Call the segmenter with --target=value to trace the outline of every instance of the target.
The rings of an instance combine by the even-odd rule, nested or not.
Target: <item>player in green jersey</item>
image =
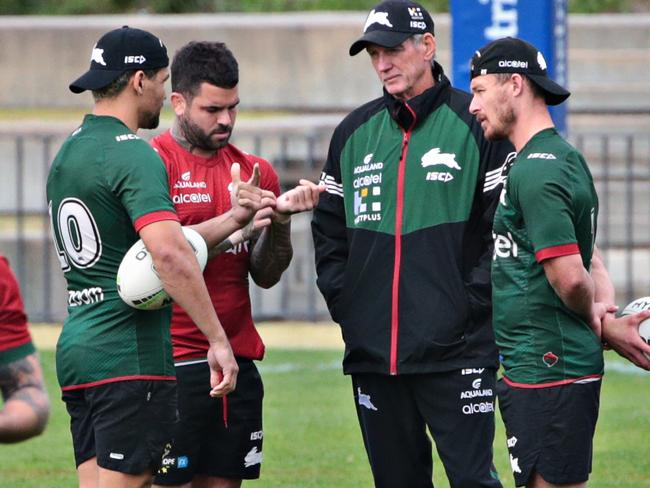
[[[139,311],[127,306],[117,295],[115,279],[120,260],[140,235],[147,247],[166,290],[186,310],[211,343],[207,356],[211,371],[211,389],[205,393],[218,397],[235,389],[238,367],[227,339],[211,303],[194,254],[183,235],[169,193],[165,168],[154,150],[136,135],[138,128],[156,128],[165,96],[164,84],[168,77],[168,57],[164,44],[153,34],[124,26],[103,35],[92,49],[90,70],[69,86],[74,93],[91,90],[95,101],[94,109],[64,143],[52,165],[46,186],[56,251],[67,281],[69,313],[57,346],[57,373],[69,414],[80,486],[109,486],[132,487],[148,486],[161,461],[163,449],[176,418],[176,387],[169,329],[170,310]],[[248,183],[240,183],[238,166],[233,167],[232,211],[195,227],[211,247],[250,221],[262,202],[261,191],[255,185],[260,176],[256,170]]]
[[[510,139],[518,153],[508,173],[493,224],[494,252],[492,271],[494,332],[505,372],[496,389],[506,429],[511,465],[517,486],[536,487],[585,487],[591,468],[592,440],[597,418],[603,362],[601,339],[604,324],[610,325],[615,308],[613,286],[595,246],[598,200],[589,169],[581,154],[560,136],[554,127],[547,106],[562,103],[570,93],[549,78],[544,57],[535,47],[519,39],[505,38],[486,45],[474,54],[471,70],[473,99],[470,108],[490,140]],[[644,318],[640,315],[628,320],[627,334],[632,329],[628,324]]]

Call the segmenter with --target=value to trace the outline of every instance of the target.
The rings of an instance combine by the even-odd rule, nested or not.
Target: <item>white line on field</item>
[[[275,364],[258,364],[258,368],[261,373],[267,373],[271,374],[276,373],[280,374],[298,371],[322,371],[341,370],[341,365],[340,361],[333,361],[328,363],[319,363],[314,365],[302,363],[295,363],[291,362]],[[605,366],[605,371],[610,372],[635,375],[646,375],[650,373],[630,363],[614,362],[607,362]]]
[[[650,373],[636,366],[631,363],[611,362],[607,362],[605,365],[605,372],[613,372],[626,374],[641,375],[646,375]]]
[[[295,371],[320,371],[341,370],[341,365],[340,361],[334,361],[327,363],[319,363],[314,365],[310,365],[302,363],[290,363],[292,362],[275,364],[258,364],[258,368],[262,374],[271,373],[287,373]]]

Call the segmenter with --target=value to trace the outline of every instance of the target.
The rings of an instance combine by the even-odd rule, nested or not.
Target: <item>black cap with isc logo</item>
[[[368,15],[364,28],[364,35],[353,43],[348,51],[352,57],[357,54],[369,44],[375,44],[389,48],[396,47],[413,35],[428,33],[434,34],[434,24],[432,18],[425,8],[415,2],[407,0],[386,0],[375,6]]]
[[[570,92],[556,83],[548,77],[547,66],[544,56],[536,47],[529,43],[520,39],[507,37],[489,43],[477,51],[472,58],[470,68],[471,79],[488,74],[505,73],[519,73],[524,75],[540,88],[548,105],[556,105],[562,103],[570,96]]]
[[[86,90],[95,90],[100,89],[108,85],[126,71],[139,70],[146,70],[167,67],[169,63],[166,47],[159,38],[144,30],[124,26],[104,34],[97,42],[93,48],[91,55],[90,67],[88,71],[68,86],[73,93],[80,93]]]

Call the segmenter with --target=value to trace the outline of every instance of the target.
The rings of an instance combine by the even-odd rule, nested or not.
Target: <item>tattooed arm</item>
[[[41,434],[45,428],[49,416],[50,406],[48,397],[44,386],[42,370],[35,352],[23,358],[7,364],[0,365],[0,388],[4,402],[4,406],[0,413],[0,443],[12,443],[21,441]]]
[[[320,194],[325,190],[325,186],[319,186],[308,180],[301,179],[296,187],[277,197],[275,209],[271,218],[272,224],[263,229],[258,239],[252,242],[253,249],[250,253],[250,274],[256,284],[263,288],[269,288],[276,284],[292,259],[293,253],[290,231],[291,215],[313,209],[318,203]]]

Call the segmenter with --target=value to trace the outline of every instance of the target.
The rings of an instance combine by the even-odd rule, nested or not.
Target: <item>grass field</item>
[[[273,347],[259,367],[266,383],[264,461],[261,480],[247,486],[295,488],[352,488],[373,486],[354,412],[349,379],[341,374],[340,352],[335,350],[280,349]],[[650,446],[644,442],[650,431],[650,375],[639,373],[611,353],[607,353],[607,372],[603,387],[600,418],[595,443],[595,459],[590,488],[604,488],[619,487],[634,488],[650,487]],[[58,488],[75,486],[76,482],[67,415],[60,399],[54,372],[54,355],[50,349],[41,352],[53,408],[51,421],[44,436],[21,444],[1,446],[0,488]],[[497,438],[495,442],[495,462],[506,487],[513,487],[502,425],[497,419]],[[440,463],[436,458],[434,473],[437,488],[448,487]]]

